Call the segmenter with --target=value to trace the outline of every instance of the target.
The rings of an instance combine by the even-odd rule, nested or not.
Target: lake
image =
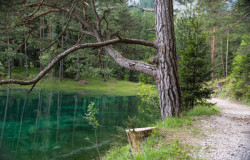
[[[136,115],[137,119],[138,127],[144,127],[149,126],[157,120],[157,117],[150,116],[144,110],[147,104],[143,103],[137,96],[106,96],[90,97],[87,95],[76,93],[65,93],[57,91],[51,91],[35,90],[27,95],[25,90],[9,89],[0,91],[0,159],[4,160],[82,160],[95,159],[97,156],[96,146],[84,139],[88,137],[94,143],[95,138],[93,129],[83,117],[87,112],[87,108],[90,103],[94,102],[99,111],[96,117],[100,125],[97,131],[98,144],[102,155],[109,147],[111,142],[115,140],[113,135],[116,133],[116,126],[124,127],[124,122],[128,121],[128,116],[132,117]]]

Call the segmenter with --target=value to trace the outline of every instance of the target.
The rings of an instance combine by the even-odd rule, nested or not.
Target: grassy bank
[[[122,80],[118,80],[114,78],[110,78],[105,83],[102,78],[97,77],[93,78],[81,78],[81,80],[84,80],[88,82],[87,84],[83,84],[79,82],[69,78],[65,78],[61,80],[57,78],[50,78],[49,76],[45,76],[41,81],[36,84],[35,89],[56,90],[66,92],[77,92],[82,94],[86,94],[86,92],[88,96],[95,96],[108,95],[113,96],[111,95],[120,96],[127,96],[138,95],[139,87],[138,88],[138,83]],[[35,68],[34,70],[34,68],[29,71],[30,75],[27,79],[26,74],[24,70],[22,73],[20,68],[15,68],[12,72],[12,77],[18,79],[22,79],[26,80],[31,79],[39,72],[39,69]],[[8,87],[8,86],[12,88],[19,88],[30,89],[32,85],[27,86],[13,85],[0,85],[0,89],[4,89]],[[7,71],[2,71],[4,72],[0,72],[1,75],[7,75]],[[6,78],[8,77],[2,77],[2,79]],[[155,85],[153,87],[156,89]]]
[[[136,160],[160,160],[164,159],[171,160],[180,160],[199,159],[194,157],[190,156],[193,152],[199,152],[199,146],[195,142],[194,138],[199,136],[199,128],[193,125],[199,123],[199,116],[216,114],[220,112],[220,111],[216,106],[210,107],[203,106],[199,106],[186,113],[180,118],[170,118],[159,122],[154,125],[159,130],[155,130],[152,134],[143,144],[141,153],[137,154],[133,154],[129,152],[129,145],[117,148],[117,147],[110,150],[103,158],[105,160],[114,160],[112,159],[121,160],[133,159]]]

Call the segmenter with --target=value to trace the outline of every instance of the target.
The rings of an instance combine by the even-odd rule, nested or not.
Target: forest
[[[163,137],[170,133],[175,134],[179,132],[178,128],[183,128],[183,135],[190,136],[188,131],[198,135],[202,127],[195,128],[192,121],[199,121],[199,115],[206,115],[215,116],[229,114],[227,108],[236,101],[249,106],[250,102],[250,31],[249,23],[250,3],[246,0],[97,0],[0,0],[0,126],[1,135],[0,142],[0,159],[15,159],[19,156],[25,159],[152,159],[156,153],[155,159],[193,159],[192,155],[200,155],[214,159],[213,155],[203,155],[179,142],[181,137],[167,141],[167,146],[161,144],[165,141]],[[145,142],[142,154],[134,154],[128,151],[129,146],[125,129],[150,126],[163,129],[153,132],[151,137]],[[249,107],[240,106],[244,108],[232,110],[232,117],[240,110],[247,114],[242,119],[243,127],[248,125],[250,113]],[[60,139],[59,133],[65,132],[61,138],[72,134],[72,139],[65,140],[67,144],[72,144],[72,148],[62,149],[63,143]],[[30,142],[34,147],[29,149],[33,153],[28,156],[25,151],[18,148],[19,144],[28,149]],[[84,147],[76,140],[82,133],[82,139],[89,137]],[[231,101],[224,108],[215,104],[228,103],[221,100],[226,99]],[[23,121],[28,124],[32,121],[37,122],[23,129]],[[115,129],[117,133],[116,140],[109,139]],[[35,137],[33,142],[23,140],[30,135]],[[9,145],[8,140],[14,127],[15,131]],[[33,117],[30,106],[36,106]],[[14,145],[15,157],[10,157]],[[242,156],[247,159],[247,153],[242,150]],[[56,141],[48,139],[56,134]],[[113,146],[120,146],[122,150],[115,150]],[[235,125],[228,118],[225,122]],[[223,157],[217,155],[217,159],[228,159]],[[89,154],[84,155],[87,150],[91,150]],[[89,132],[80,132],[86,128]],[[70,125],[72,129],[72,133],[68,130]],[[39,149],[40,140],[43,147]],[[152,147],[157,150],[151,152]],[[105,141],[116,141],[111,143]]]

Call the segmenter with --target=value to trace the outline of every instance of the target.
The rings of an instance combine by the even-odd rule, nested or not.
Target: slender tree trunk
[[[228,74],[228,58],[229,44],[229,31],[227,34],[227,43],[226,56],[226,78]]]
[[[222,66],[222,70],[223,74],[222,74],[224,78],[225,76],[225,70],[224,66],[223,53],[223,40],[221,38],[221,56]]]
[[[29,74],[29,68],[28,61],[27,48],[27,42],[25,38],[25,53],[26,59],[25,57],[26,63],[26,75],[28,78]]]
[[[124,76],[125,68],[123,66],[120,70],[118,80],[123,80]]]
[[[132,70],[130,70],[129,75],[129,81],[134,81],[134,71]]]
[[[8,53],[9,60],[8,58],[8,74],[10,80],[11,78],[11,57]],[[8,35],[7,41],[8,49],[9,49],[10,42],[9,37]]]
[[[212,81],[214,79],[214,75],[215,63],[215,37],[214,33],[215,31],[215,27],[213,27],[213,29],[212,27],[210,31],[212,35],[211,44],[211,59],[212,63],[211,70],[212,71],[211,74]]]
[[[104,82],[108,81],[106,79],[106,70],[105,72],[106,66],[106,61],[104,59],[103,64],[103,68],[104,72],[103,76],[104,78]]]
[[[49,36],[52,41],[53,30],[52,27],[53,26],[51,21],[50,19],[49,26]],[[53,69],[51,69],[50,73],[50,77],[53,78],[54,77],[55,69],[54,67]],[[50,55],[50,63],[52,61],[53,57],[53,52],[51,52]]]
[[[44,18],[42,18],[40,22],[41,23],[40,30],[40,38],[41,40],[44,36],[44,24],[45,26],[44,22]],[[41,62],[40,60],[40,70],[41,72],[44,68],[44,67]],[[40,48],[40,52],[42,50],[41,46]],[[40,53],[40,56],[42,56],[42,53]]]
[[[20,62],[21,72],[23,72],[23,60],[24,59],[20,58]]]
[[[29,69],[31,68],[30,61],[30,51],[27,51],[28,55],[27,53],[28,58],[27,56],[28,60],[27,61],[28,65],[27,63],[28,66],[28,70]]]
[[[80,71],[79,62],[80,64],[79,59],[78,55],[77,54],[77,67],[75,80],[78,81],[80,76],[79,77],[80,72],[79,74]]]
[[[63,77],[63,60],[64,59],[60,60],[59,74],[59,79],[62,79]],[[64,47],[64,38],[62,35],[61,46],[62,50]]]
[[[181,93],[178,75],[177,68],[177,61],[175,43],[174,27],[173,14],[173,4],[172,0],[155,0],[155,19],[156,29],[155,27],[156,32],[157,42],[159,47],[158,52],[157,77],[156,79],[158,88],[159,100],[161,112],[161,116],[163,120],[169,117],[179,116],[181,104]]]

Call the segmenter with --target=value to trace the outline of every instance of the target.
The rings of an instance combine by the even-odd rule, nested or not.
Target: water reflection
[[[99,112],[97,118],[101,127],[98,128],[98,142],[101,152],[103,152],[108,148],[108,144],[113,141],[112,134],[114,134],[115,128],[114,126],[122,126],[123,122],[127,120],[128,116],[137,116],[139,126],[146,126],[155,120],[141,112],[137,108],[143,108],[139,99],[135,96],[125,97],[109,97],[105,96],[97,97],[87,97],[87,95],[73,94],[67,94],[55,91],[49,91],[35,90],[27,96],[24,90],[9,90],[0,92],[0,131],[1,135],[0,144],[0,159],[3,160],[28,160],[32,159],[37,160],[61,159],[59,160],[68,159],[91,159],[97,156],[95,148],[96,147],[84,140],[87,136],[94,141],[94,130],[89,126],[87,121],[83,117],[87,110],[87,106],[92,102],[99,108]]]

